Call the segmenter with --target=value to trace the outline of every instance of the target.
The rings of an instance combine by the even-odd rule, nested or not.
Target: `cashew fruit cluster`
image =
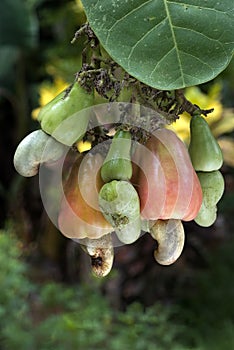
[[[212,134],[208,124],[205,119],[198,115],[192,117],[190,125],[190,131],[191,139],[189,147],[189,152],[193,166],[197,173],[201,186],[203,194],[203,198],[201,207],[197,215],[194,220],[198,225],[206,227],[211,226],[216,221],[217,215],[217,204],[223,195],[224,189],[224,178],[219,170],[223,163],[223,159],[221,150],[217,142]]]
[[[163,265],[169,265],[177,260],[183,249],[185,237],[182,221],[193,221],[202,226],[210,226],[216,219],[216,206],[224,191],[224,180],[219,170],[222,164],[222,154],[205,120],[199,116],[193,116],[191,122],[191,139],[189,150],[173,131],[164,128],[154,131],[144,144],[132,140],[133,129],[129,126],[118,123],[105,156],[93,148],[89,152],[78,154],[63,181],[63,194],[60,202],[57,223],[60,230],[66,237],[78,241],[91,258],[93,272],[98,276],[105,276],[110,272],[114,258],[114,244],[133,244],[140,236],[142,231],[148,232],[158,242],[153,254],[157,262]],[[93,95],[88,93],[76,82],[72,87],[60,94],[40,111],[38,119],[42,129],[31,133],[19,144],[14,157],[15,168],[23,176],[36,176],[40,164],[54,162],[58,160],[67,153],[68,148],[82,138],[86,132],[89,121],[89,113],[82,113],[77,126],[77,114],[93,104]],[[45,146],[48,152],[44,152]]]
[[[168,265],[177,260],[181,253],[184,245],[184,232],[182,220],[186,221],[193,220],[197,215],[202,204],[202,189],[197,175],[193,167],[187,150],[183,142],[171,130],[161,129],[153,133],[144,146],[131,140],[131,132],[124,130],[117,130],[105,158],[101,154],[89,152],[86,156],[81,156],[73,166],[68,179],[64,186],[64,197],[62,201],[58,220],[60,231],[69,238],[80,240],[87,252],[91,252],[88,247],[96,245],[98,258],[92,259],[93,269],[98,276],[104,275],[110,271],[114,252],[110,250],[111,246],[99,249],[114,231],[120,242],[127,244],[135,242],[140,236],[142,230],[147,230],[158,243],[154,253],[155,258],[160,264]]]

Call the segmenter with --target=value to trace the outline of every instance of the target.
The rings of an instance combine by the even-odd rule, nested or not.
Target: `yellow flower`
[[[56,77],[53,83],[48,82],[42,83],[42,84],[39,90],[39,103],[40,107],[37,108],[32,111],[32,118],[36,120],[39,112],[41,108],[42,107],[52,100],[55,97],[62,91],[68,87],[68,83],[66,82],[62,79],[58,77],[57,79]]]
[[[202,109],[207,109],[214,108],[214,112],[210,113],[206,118],[206,120],[210,126],[213,135],[217,138],[223,153],[224,161],[228,166],[234,167],[234,162],[233,160],[234,154],[233,150],[234,142],[232,138],[227,136],[221,136],[227,134],[234,131],[234,110],[232,109],[223,108],[221,101],[221,88],[220,84],[214,84],[209,91],[208,94],[204,94],[198,87],[191,87],[186,89],[185,95],[188,100],[197,105]],[[185,143],[189,144],[190,138],[190,121],[191,117],[185,112],[178,121],[167,127],[177,133],[177,134]]]
[[[81,0],[76,0],[75,3],[76,1],[76,5],[78,9],[80,12],[83,11],[83,6]]]
[[[91,143],[89,141],[85,141],[81,140],[82,141],[77,142],[77,148],[80,153],[87,151],[91,149]]]
[[[185,92],[185,96],[188,100],[194,104],[198,105],[202,109],[209,109],[214,108],[214,111],[207,116],[206,120],[211,126],[221,119],[222,115],[223,109],[221,102],[221,88],[220,84],[215,83],[211,88],[207,94],[203,93],[198,87],[191,87],[187,88]],[[179,137],[187,143],[189,142],[190,135],[189,126],[191,116],[184,112],[176,122],[169,126],[169,128],[176,132]]]

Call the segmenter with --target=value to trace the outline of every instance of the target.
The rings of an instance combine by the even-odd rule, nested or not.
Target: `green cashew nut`
[[[123,180],[127,181],[132,177],[132,173],[131,154],[130,156],[131,148],[131,134],[127,131],[120,130],[116,132],[116,133],[113,139],[107,155],[102,166],[101,171],[101,176],[104,182],[108,182],[114,180]]]
[[[134,188],[129,182],[125,181],[118,181],[114,180],[106,184],[102,187],[99,193],[99,205],[104,216],[109,223],[115,228],[118,238],[124,243],[128,244],[132,243],[138,239],[140,235],[141,231],[140,204],[138,194]]]
[[[196,115],[191,118],[190,129],[191,139],[189,147],[189,152],[190,156],[193,166],[196,171],[201,171],[208,172],[217,170],[221,168],[223,162],[223,158],[221,149],[213,135],[210,129],[208,124],[204,118],[198,115]]]
[[[47,162],[52,162],[56,161],[62,157],[66,148],[66,147],[55,140],[50,136],[41,130],[36,130],[28,135],[21,141],[16,150],[14,157],[14,164],[15,168],[19,174],[25,177],[30,177],[36,175],[38,172],[39,164]],[[49,152],[44,152],[45,148]]]

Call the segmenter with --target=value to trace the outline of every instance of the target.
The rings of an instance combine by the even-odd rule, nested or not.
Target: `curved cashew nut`
[[[180,256],[184,246],[184,240],[185,240],[183,224],[180,220],[170,219],[168,220],[157,220],[153,227],[152,227],[150,232],[152,237],[158,242],[158,246],[154,253],[155,260],[162,265],[169,265],[175,262]]]
[[[16,150],[14,157],[14,164],[15,168],[20,175],[27,177],[33,176],[37,174],[40,163],[48,162],[52,162],[58,160],[64,153],[66,147],[58,142],[50,136],[41,130],[36,130],[28,135],[21,141]],[[45,148],[49,152],[44,152]]]
[[[112,244],[111,234],[107,234],[98,239],[92,239],[86,238],[82,240],[82,245],[81,245],[83,249],[91,258],[92,272],[98,277],[103,277],[107,275],[111,270],[113,264],[114,256],[114,250]]]

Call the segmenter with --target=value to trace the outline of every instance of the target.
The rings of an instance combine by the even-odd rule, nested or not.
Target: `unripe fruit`
[[[194,220],[199,225],[205,227],[211,226],[216,220],[217,216],[217,209],[216,205],[221,198],[223,194],[224,190],[224,180],[222,174],[218,171],[213,171],[211,172],[199,172],[197,173],[202,189],[203,194],[203,198],[202,205],[198,213],[198,214]]]
[[[102,166],[101,171],[101,175],[104,182],[108,182],[114,180],[122,180],[126,181],[131,179],[132,173],[132,168],[130,152],[131,152],[131,135],[128,131],[118,130],[114,136],[107,155]]]
[[[87,129],[89,118],[89,113],[81,113],[77,116],[76,113],[93,105],[94,98],[92,93],[87,93],[87,91],[76,82],[68,93],[67,90],[62,92],[41,109],[38,116],[38,121],[40,122],[42,130],[51,135],[60,142],[69,146],[82,138]]]
[[[189,147],[189,152],[192,163],[195,170],[198,171],[208,172],[217,170],[221,168],[223,161],[222,151],[221,151],[220,147],[212,134],[208,124],[205,119],[198,115],[192,117],[190,124],[190,131],[191,139]]]
[[[213,207],[206,207],[203,202],[202,205],[198,214],[194,220],[198,225],[204,227],[208,227],[212,225],[216,221],[217,215],[217,208],[215,204]]]
[[[202,188],[203,196],[203,202],[206,207],[214,207],[222,197],[224,190],[224,180],[222,175],[220,171],[213,171],[211,172],[198,172],[197,174]]]

